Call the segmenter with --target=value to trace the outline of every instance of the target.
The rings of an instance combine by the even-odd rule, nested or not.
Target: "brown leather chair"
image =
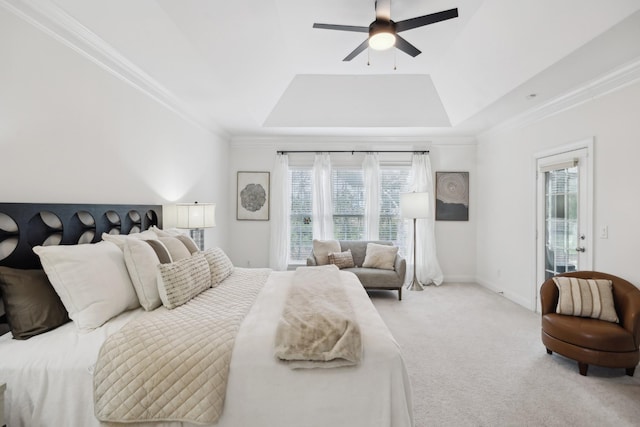
[[[640,290],[628,281],[609,274],[592,271],[578,271],[557,275],[590,279],[608,279],[612,281],[614,303],[619,320],[618,324],[596,319],[556,314],[556,308],[560,292],[552,279],[546,280],[540,289],[542,317],[542,341],[546,348],[548,354],[556,353],[577,361],[581,375],[586,375],[589,364],[614,368],[625,368],[627,375],[632,376],[640,359]]]

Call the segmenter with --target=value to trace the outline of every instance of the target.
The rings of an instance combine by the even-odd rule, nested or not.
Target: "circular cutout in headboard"
[[[29,220],[28,225],[27,241],[31,247],[38,246],[58,245],[62,241],[63,223],[57,215],[51,212],[45,211],[41,211]]]
[[[19,228],[15,220],[5,213],[0,213],[0,261],[10,256],[15,250],[19,242]]]
[[[109,223],[113,225],[118,225],[118,227],[121,223],[121,220],[119,214],[112,210],[108,210],[110,211],[105,212],[105,216]]]
[[[158,226],[158,217],[157,213],[153,210],[148,210],[145,215],[144,219],[144,223],[142,225],[144,229],[148,229],[152,227],[153,226]]]
[[[65,230],[65,241],[71,243],[76,243],[80,244],[85,243],[91,243],[96,235],[96,222],[94,217],[89,211],[81,210],[76,212],[70,220],[68,229]]]
[[[8,215],[4,213],[0,213],[0,231],[4,234],[17,234],[19,230],[16,222]]]
[[[105,231],[109,234],[121,234],[121,220],[119,214],[112,210],[108,210],[110,211],[105,212],[104,216],[108,223]]]

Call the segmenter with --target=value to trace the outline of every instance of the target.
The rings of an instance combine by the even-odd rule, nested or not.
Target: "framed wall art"
[[[270,189],[270,172],[253,172],[237,171],[237,220],[248,220],[269,221]]]
[[[469,221],[469,172],[436,172],[435,194],[436,198],[435,215],[435,220],[446,221]]]

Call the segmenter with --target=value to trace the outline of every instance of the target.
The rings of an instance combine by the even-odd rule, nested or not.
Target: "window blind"
[[[364,181],[362,169],[333,169],[332,174],[332,192],[334,211],[333,219],[334,223],[334,235],[337,240],[362,240],[364,233]]]

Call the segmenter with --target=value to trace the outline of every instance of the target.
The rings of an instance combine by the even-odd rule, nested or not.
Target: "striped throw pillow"
[[[616,323],[619,321],[615,309],[612,290],[612,281],[605,279],[584,279],[572,277],[554,277],[553,279],[559,291],[559,295],[558,304],[556,308],[556,313],[561,314],[593,318]]]

